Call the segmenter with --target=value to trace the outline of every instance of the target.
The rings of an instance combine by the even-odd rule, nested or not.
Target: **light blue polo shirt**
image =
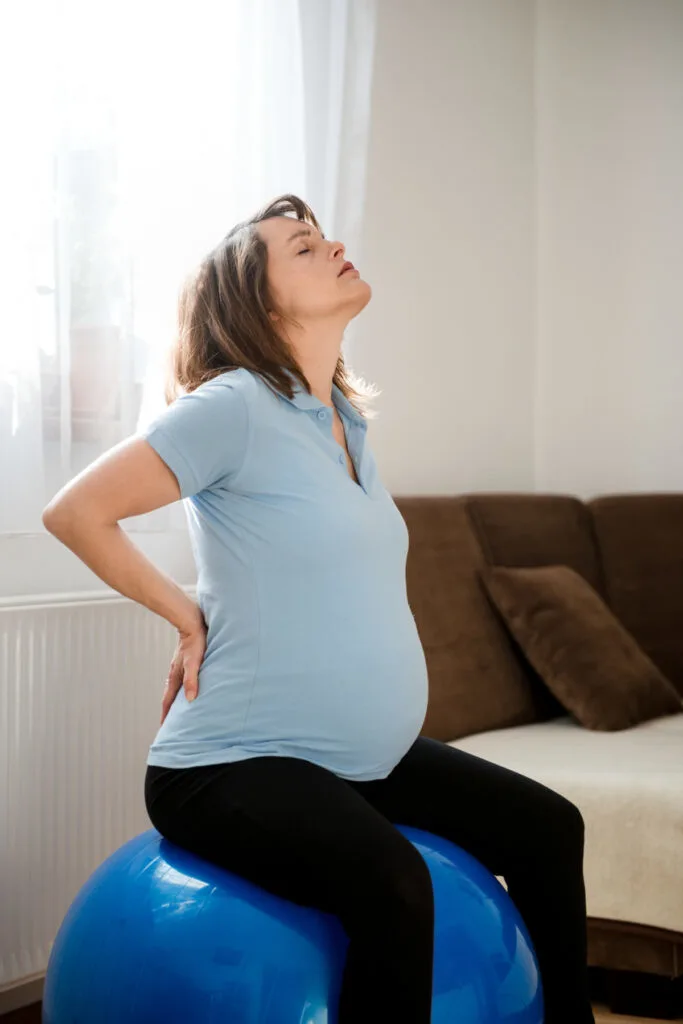
[[[207,647],[198,676],[198,697],[189,703],[181,688],[150,747],[147,764],[177,768],[236,761],[270,754],[308,759],[348,780],[385,778],[418,737],[427,711],[428,685],[426,660],[407,596],[405,571],[409,540],[406,523],[380,479],[366,436],[367,423],[335,384],[332,397],[342,421],[359,484],[350,477],[343,450],[332,434],[332,408],[308,393],[294,377],[295,396],[290,400],[250,369],[228,370],[177,399],[140,432],[176,475],[185,507],[197,574],[197,601],[207,623]]]

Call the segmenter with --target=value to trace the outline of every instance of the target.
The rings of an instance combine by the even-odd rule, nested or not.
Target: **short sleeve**
[[[248,408],[242,388],[237,382],[222,378],[207,381],[191,392],[181,394],[146,426],[137,431],[137,436],[145,438],[177,477],[181,498],[187,498],[220,482],[229,485],[230,479],[238,473],[245,459],[248,439]]]

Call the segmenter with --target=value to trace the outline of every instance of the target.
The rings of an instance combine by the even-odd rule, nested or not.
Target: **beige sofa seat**
[[[567,797],[581,810],[586,826],[584,869],[588,917],[642,923],[683,933],[683,713],[655,719],[625,730],[610,732],[587,730],[571,716],[473,734],[452,741],[448,744],[531,777]]]

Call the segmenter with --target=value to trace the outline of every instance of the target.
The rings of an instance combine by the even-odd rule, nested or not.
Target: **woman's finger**
[[[162,702],[162,710],[160,724],[162,724],[182,684],[182,667],[175,658],[171,666],[165,686]]]
[[[194,700],[197,694],[198,687],[197,672],[197,667],[192,661],[185,665],[184,687],[187,700],[190,701]]]

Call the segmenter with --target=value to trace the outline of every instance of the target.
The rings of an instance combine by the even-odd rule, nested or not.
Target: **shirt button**
[[[340,453],[339,458],[339,462],[342,463],[344,462],[344,457],[343,453]]]
[[[318,418],[320,419],[324,419],[326,415],[325,411],[321,409],[321,410],[318,411]]]

